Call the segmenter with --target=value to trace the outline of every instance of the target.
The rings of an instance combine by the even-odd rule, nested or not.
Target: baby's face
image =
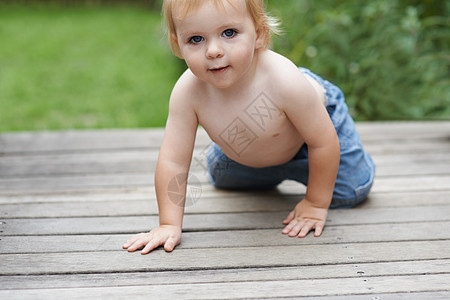
[[[177,32],[177,41],[182,55],[191,71],[200,79],[218,88],[228,88],[248,74],[253,62],[255,50],[262,47],[262,38],[257,33],[251,17],[247,11],[245,1],[237,0],[233,1],[223,1],[224,8],[218,7],[211,1],[204,1],[204,4],[195,11],[189,13],[182,19],[175,19],[175,25]]]

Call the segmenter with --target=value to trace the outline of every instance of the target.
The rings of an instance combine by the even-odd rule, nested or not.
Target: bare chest
[[[280,106],[265,93],[260,93],[255,98],[248,101],[240,101],[233,104],[228,103],[219,106],[208,105],[208,109],[203,109],[199,115],[200,123],[204,128],[212,140],[219,145],[224,153],[232,159],[246,165],[258,167],[265,166],[274,165],[286,162],[296,153],[303,143],[297,131],[293,126]]]

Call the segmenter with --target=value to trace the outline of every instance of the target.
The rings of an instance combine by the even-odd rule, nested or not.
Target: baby
[[[364,150],[345,103],[343,94],[337,87],[306,69],[297,67],[288,59],[268,49],[273,21],[264,11],[263,0],[165,0],[164,7],[170,44],[174,54],[185,60],[188,68],[179,79],[171,93],[168,119],[155,173],[155,183],[159,212],[160,226],[147,233],[140,233],[129,239],[122,247],[131,252],[143,247],[142,255],[162,245],[166,251],[172,251],[181,241],[184,207],[169,198],[169,183],[175,177],[181,182],[186,182],[192,157],[196,132],[199,124],[203,127],[213,142],[207,156],[209,178],[214,187],[226,189],[272,189],[286,179],[295,180],[308,186],[306,194],[285,219],[282,233],[292,237],[305,237],[312,229],[315,236],[320,236],[325,225],[328,208],[347,208],[355,206],[366,198],[374,180],[375,167],[370,157]]]

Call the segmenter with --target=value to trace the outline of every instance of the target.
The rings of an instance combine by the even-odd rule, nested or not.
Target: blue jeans
[[[362,144],[351,117],[348,113],[348,109],[342,92],[339,88],[308,70],[304,68],[299,68],[304,74],[311,77],[319,82],[325,90],[326,108],[338,135],[340,146],[340,163],[334,189],[330,208],[350,208],[365,200],[373,184],[375,173],[375,166],[372,159],[364,150]],[[308,153],[307,144],[303,145],[292,160],[282,165],[260,168],[249,167],[233,161],[224,154],[218,145],[213,143],[208,151],[207,158],[209,180],[215,187],[224,189],[251,190],[272,189],[285,180],[294,180],[306,185],[308,181]]]

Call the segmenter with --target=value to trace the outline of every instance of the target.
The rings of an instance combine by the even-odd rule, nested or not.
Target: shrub
[[[272,1],[268,2],[269,10],[282,21],[284,34],[274,39],[273,46],[274,50],[287,56],[297,64],[310,68],[315,72],[338,85],[344,92],[352,115],[358,120],[423,119],[450,119],[449,48],[449,19],[447,15],[450,5],[447,1],[429,0],[425,1],[379,0],[370,1],[346,0],[303,0],[301,1]]]

